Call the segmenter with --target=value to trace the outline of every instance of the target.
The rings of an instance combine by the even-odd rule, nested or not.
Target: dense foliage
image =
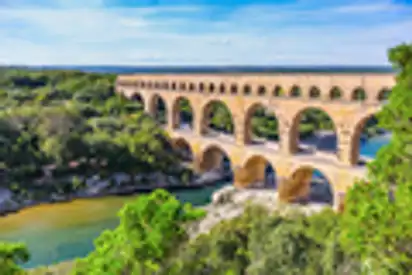
[[[115,173],[122,172],[130,175],[130,181],[134,180],[136,175],[149,174],[155,172],[162,172],[166,174],[180,174],[179,159],[172,151],[165,132],[158,126],[156,122],[142,112],[142,106],[115,93],[113,85],[115,76],[110,75],[60,71],[27,71],[10,69],[1,71],[0,78],[0,149],[0,175],[3,179],[2,186],[13,190],[20,199],[32,199],[36,197],[48,196],[52,193],[65,194],[73,192],[82,187],[85,178],[98,174],[104,179]]]
[[[201,235],[188,242],[184,224],[189,220],[176,213],[176,208],[182,208],[176,200],[162,191],[142,197],[132,205],[125,206],[121,213],[121,225],[116,230],[103,233],[95,242],[96,250],[78,263],[73,274],[79,275],[88,274],[112,274],[183,275],[202,274],[206,275],[247,274],[253,275],[316,274],[359,274],[360,265],[358,259],[344,252],[337,239],[339,218],[331,209],[311,216],[295,213],[284,216],[279,213],[270,213],[267,209],[251,205],[240,217],[222,222],[213,228],[210,233]],[[152,200],[161,201],[155,197],[164,196],[163,205],[151,204]],[[193,214],[189,210],[190,221],[201,216],[201,212]],[[172,203],[175,207],[170,207]]]
[[[361,256],[366,270],[372,271],[376,274],[410,274],[412,270],[412,174],[411,170],[412,162],[411,146],[412,142],[412,108],[412,45],[401,45],[389,51],[389,57],[391,61],[399,71],[396,85],[393,89],[388,103],[378,116],[383,127],[389,129],[393,134],[390,144],[381,150],[370,166],[369,182],[360,182],[349,193],[346,202],[346,210],[343,216],[343,221],[341,238],[348,250]]]
[[[25,245],[20,243],[11,244],[9,243],[0,243],[0,270],[2,275],[14,275],[25,274],[18,265],[18,264],[27,262],[30,257],[29,253]]]
[[[134,202],[126,205],[119,213],[120,221],[120,225],[115,229],[111,231],[105,231],[95,242],[96,250],[86,258],[80,261],[74,274],[78,275],[109,274],[122,274],[126,272],[129,274],[157,274],[165,271],[169,269],[168,259],[172,256],[182,243],[188,240],[188,235],[184,227],[186,222],[198,219],[204,215],[203,210],[194,210],[190,204],[184,205],[173,196],[163,190],[159,189],[149,195],[141,196]]]

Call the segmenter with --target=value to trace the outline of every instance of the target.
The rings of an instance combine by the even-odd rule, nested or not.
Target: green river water
[[[93,248],[93,241],[100,233],[106,229],[112,229],[118,225],[117,211],[124,205],[124,203],[135,199],[137,195],[132,196],[95,198],[93,199],[80,199],[65,203],[51,204],[46,204],[25,209],[17,213],[0,218],[0,241],[21,241],[26,243],[32,255],[31,260],[24,267],[29,268],[41,265],[48,265],[87,255]],[[182,201],[189,202],[195,205],[203,205],[209,203],[212,192],[222,187],[224,183],[213,186],[195,190],[177,191],[173,193]]]

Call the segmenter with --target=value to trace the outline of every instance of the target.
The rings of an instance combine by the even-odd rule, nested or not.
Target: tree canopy
[[[412,162],[412,123],[412,112],[410,107],[412,103],[412,45],[401,45],[389,50],[389,59],[398,71],[396,85],[393,89],[388,102],[378,116],[381,125],[392,132],[391,142],[379,152],[375,160],[370,164],[368,181],[359,182],[349,191],[345,204],[345,211],[342,218],[342,229],[341,238],[344,245],[350,252],[360,256],[364,264],[364,268],[377,274],[410,274],[412,267],[412,176],[411,168]]]

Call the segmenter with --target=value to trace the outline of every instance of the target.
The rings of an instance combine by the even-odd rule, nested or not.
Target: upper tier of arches
[[[156,90],[196,93],[245,96],[250,96],[297,99],[301,98],[311,100],[335,101],[340,100],[355,102],[376,102],[385,101],[389,97],[391,88],[394,84],[394,79],[393,75],[387,74],[377,75],[349,76],[345,75],[339,76],[310,76],[300,75],[295,76],[289,75],[283,77],[266,78],[258,76],[238,77],[234,76],[230,77],[221,77],[211,76],[210,78],[193,76],[192,79],[181,79],[177,76],[176,79],[165,79],[165,76],[159,76],[159,80],[154,76],[147,77],[143,76],[122,76],[117,79],[119,85],[132,85],[139,89]]]

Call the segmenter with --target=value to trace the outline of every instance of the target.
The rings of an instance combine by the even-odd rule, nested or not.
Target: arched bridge
[[[270,163],[279,177],[289,177],[302,167],[313,167],[324,174],[333,188],[335,194],[343,192],[358,178],[366,176],[366,167],[358,165],[359,159],[359,142],[361,133],[366,121],[379,111],[395,82],[394,74],[386,73],[338,74],[298,73],[280,73],[278,74],[150,74],[120,75],[116,82],[116,91],[128,97],[139,96],[144,104],[145,111],[153,115],[155,111],[157,99],[162,98],[166,106],[167,118],[167,130],[177,145],[185,144],[192,150],[195,167],[200,171],[210,169],[221,161],[221,155],[215,152],[224,152],[231,162],[234,173],[234,184],[240,187],[264,179],[266,163]],[[309,154],[298,150],[299,124],[302,112],[310,108],[320,109],[328,114],[334,124],[337,141],[337,153],[314,152]],[[279,134],[279,142],[273,146],[254,143],[251,131],[251,115],[255,109],[262,106],[274,113],[278,120]],[[213,102],[220,102],[226,105],[232,114],[234,129],[233,138],[208,135],[206,130],[210,114],[210,107]],[[180,122],[178,103],[184,98],[188,100],[193,111],[193,123],[192,130],[183,130],[179,128]]]

